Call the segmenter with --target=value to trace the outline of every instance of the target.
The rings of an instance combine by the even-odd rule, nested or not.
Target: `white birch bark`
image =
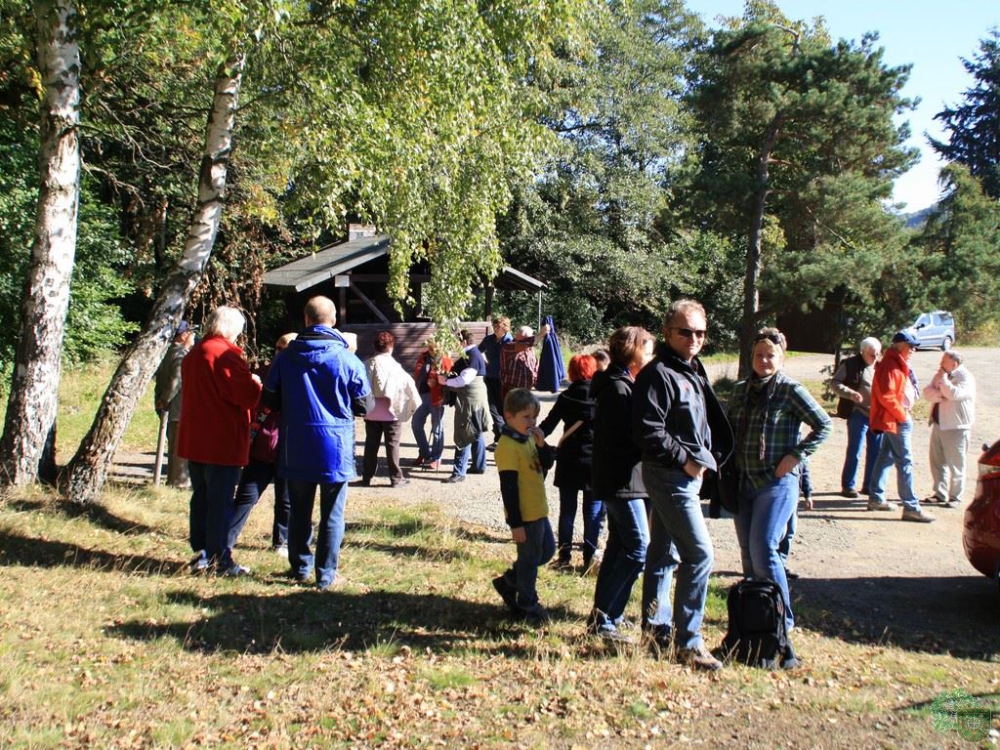
[[[76,34],[77,10],[74,0],[38,0],[34,5],[37,38],[36,55],[45,88],[42,104],[39,155],[40,181],[35,230],[25,290],[20,313],[20,331],[0,450],[0,485],[19,486],[36,481],[48,438],[55,426],[62,348],[76,245],[80,166],[79,134],[80,58]]]
[[[198,202],[189,226],[183,255],[163,285],[141,332],[125,353],[105,393],[93,424],[68,467],[65,490],[70,500],[80,504],[87,504],[97,499],[103,487],[107,473],[140,397],[148,385],[172,338],[174,328],[181,318],[191,294],[199,282],[210,257],[224,208],[228,163],[232,146],[238,99],[245,63],[245,54],[233,54],[217,72],[212,106],[207,125],[198,189]]]

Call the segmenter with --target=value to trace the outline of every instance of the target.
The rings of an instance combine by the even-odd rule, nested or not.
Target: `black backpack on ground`
[[[727,601],[729,622],[728,631],[723,640],[722,646],[727,658],[752,666],[772,669],[780,666],[789,644],[786,628],[784,605],[781,589],[776,583],[768,579],[747,578],[736,583],[729,590]]]

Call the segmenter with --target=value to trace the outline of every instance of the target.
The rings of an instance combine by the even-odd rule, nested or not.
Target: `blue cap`
[[[183,320],[178,323],[175,331],[175,335],[180,335],[185,333],[189,331],[193,331],[194,327],[190,325],[188,321]]]
[[[915,335],[910,330],[899,330],[892,338],[892,344],[903,342],[915,348],[919,346],[919,342]]]

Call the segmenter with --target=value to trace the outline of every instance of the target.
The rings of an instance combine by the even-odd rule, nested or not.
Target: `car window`
[[[949,313],[941,313],[940,317],[942,325],[953,325],[953,316]]]
[[[923,314],[918,317],[914,324],[914,327],[918,327],[925,326],[929,325],[929,317],[927,314]]]

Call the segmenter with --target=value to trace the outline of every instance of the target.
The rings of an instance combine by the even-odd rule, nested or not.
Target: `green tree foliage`
[[[956,315],[963,330],[969,330],[1000,321],[1000,315],[994,303],[1000,293],[1000,204],[987,194],[983,186],[964,164],[954,163],[943,168],[942,179],[948,187],[946,195],[929,218],[923,230],[913,243],[916,256],[921,258],[919,268],[920,284],[914,285],[922,291],[922,298],[917,301],[929,307],[951,310]]]
[[[546,60],[551,37],[570,22],[575,2],[505,1],[482,4],[418,0],[393,3],[321,3],[310,6],[310,18],[298,30],[296,49],[285,50],[290,57],[303,56],[293,87],[285,85],[280,93],[293,103],[282,116],[291,130],[302,135],[287,206],[312,220],[317,234],[325,228],[341,226],[347,213],[358,213],[392,235],[390,292],[400,300],[408,297],[407,274],[413,261],[426,257],[432,268],[432,282],[424,288],[424,307],[443,324],[460,318],[471,299],[472,285],[493,275],[500,265],[494,217],[510,202],[511,184],[530,180],[537,153],[546,145],[546,131],[529,116],[534,101],[524,81],[529,68]]]
[[[545,279],[551,289],[546,293],[547,308],[561,324],[561,329],[587,341],[601,338],[618,325],[633,323],[657,328],[659,315],[670,296],[700,288],[685,286],[687,243],[660,226],[669,198],[670,171],[681,161],[689,137],[688,120],[680,108],[690,50],[701,28],[698,19],[673,0],[627,0],[596,7],[588,19],[587,31],[591,43],[583,56],[568,48],[548,66],[535,71],[534,81],[549,105],[542,119],[560,139],[551,161],[533,183],[525,184],[501,226],[505,255],[511,263]]]
[[[737,241],[746,255],[742,332],[754,331],[763,317],[804,306],[820,306],[849,281],[852,296],[864,298],[881,274],[880,256],[899,241],[900,226],[880,204],[890,195],[891,180],[909,166],[915,154],[901,147],[906,131],[893,126],[892,116],[910,106],[900,95],[909,68],[884,66],[876,35],[867,35],[859,42],[831,42],[820,20],[815,25],[787,20],[774,4],[761,0],[749,0],[744,17],[717,31],[697,62],[697,77],[690,100],[699,124],[698,168],[686,214]],[[748,335],[743,336],[741,371],[749,367]]]
[[[976,82],[965,91],[962,103],[944,109],[935,116],[942,124],[948,135],[947,142],[929,138],[932,146],[944,159],[966,165],[971,175],[979,179],[986,194],[995,199],[1000,199],[1000,31],[993,29],[986,38],[981,40],[978,54],[972,59],[962,59],[963,65]]]

